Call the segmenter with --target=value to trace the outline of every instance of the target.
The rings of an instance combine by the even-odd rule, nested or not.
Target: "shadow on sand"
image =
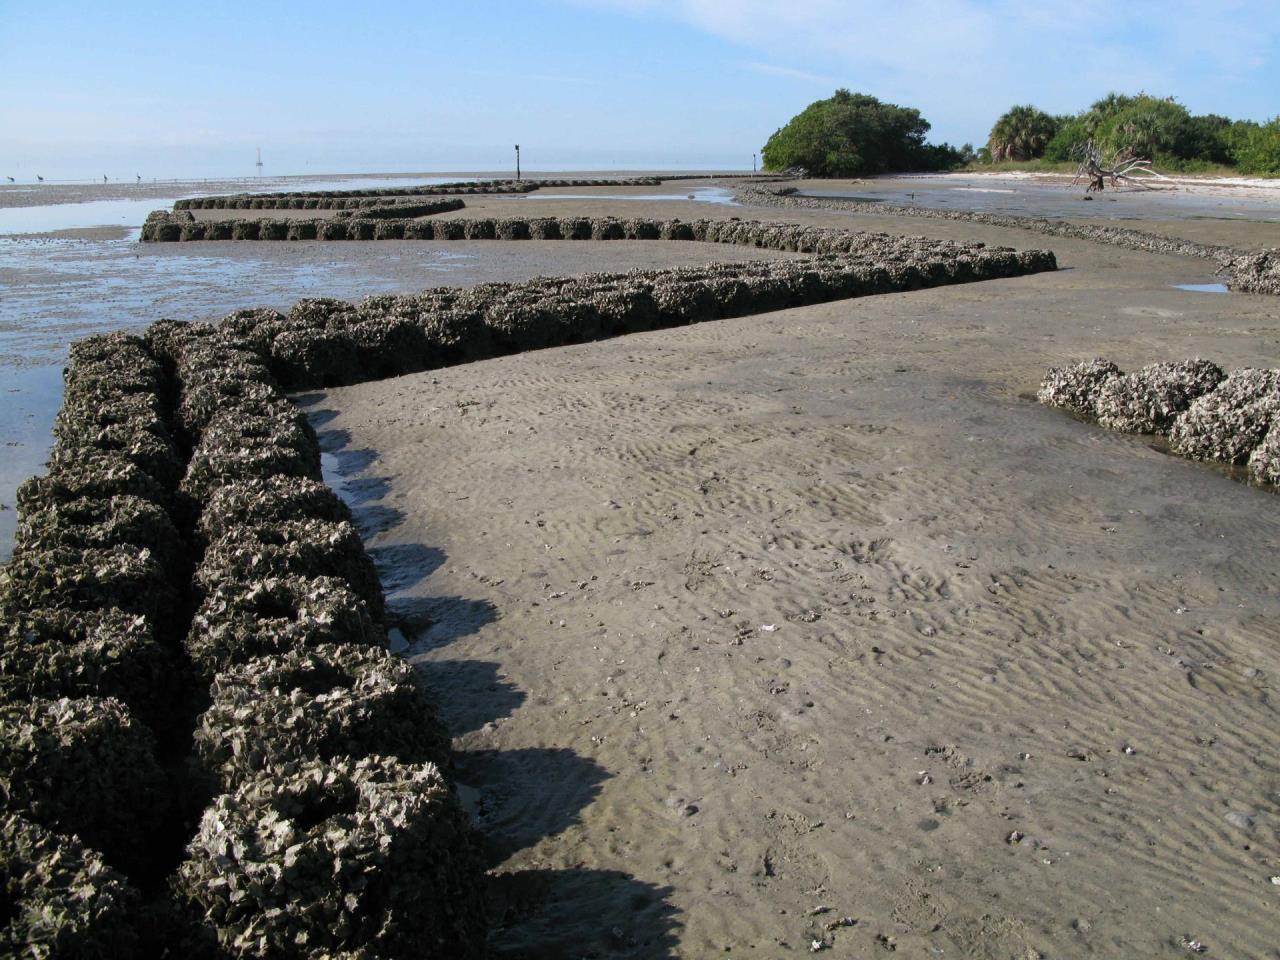
[[[602,766],[563,747],[458,751],[454,760],[459,793],[482,837],[480,854],[490,873],[491,956],[539,960],[566,958],[672,958],[677,955],[679,922],[670,901],[671,888],[645,883],[623,872],[580,868],[501,871],[499,866],[516,853],[570,828],[598,795],[609,774]],[[436,650],[497,620],[497,610],[488,600],[451,596],[422,596],[417,590],[447,559],[442,549],[424,544],[376,542],[403,522],[403,511],[381,502],[391,490],[391,478],[369,474],[378,458],[375,450],[351,448],[351,434],[341,429],[322,429],[338,415],[329,409],[306,409],[320,439],[325,480],[351,508],[354,521],[377,568],[387,600],[388,626],[399,630],[411,650]],[[457,737],[511,717],[528,695],[502,676],[498,662],[464,660],[425,660],[416,664],[450,731]],[[323,393],[294,398],[304,409],[318,405]]]

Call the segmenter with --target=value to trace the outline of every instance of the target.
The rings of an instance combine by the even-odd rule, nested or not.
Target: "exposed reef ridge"
[[[221,195],[180,199],[174,203],[174,210],[202,209],[353,209],[384,204],[388,199],[443,195],[520,194],[532,192],[541,188],[657,186],[663,179],[656,177],[631,177],[625,178],[591,179],[577,178],[468,181],[411,187],[316,191],[292,191],[269,193]]]
[[[364,189],[246,193],[188,198],[175,201],[174,209],[352,209],[384,203],[387,198],[408,198],[437,195],[523,194],[546,188],[658,186],[665,182],[692,180],[741,179],[742,174],[667,174],[669,175],[613,178],[559,178],[537,177],[518,180],[508,179],[465,181],[409,187],[372,187]],[[757,174],[752,178],[757,182],[771,182],[786,178],[779,175]]]
[[[962,210],[949,210],[847,199],[798,196],[785,189],[746,185],[738,189],[735,196],[742,204],[809,209],[837,209],[872,215],[909,216],[930,219],[951,220],[1028,230],[1049,235],[1115,245],[1150,253],[1180,255],[1216,261],[1230,289],[1240,292],[1280,295],[1280,247],[1257,253],[1222,245],[1208,244],[1127,228],[1078,224],[1064,220]]]
[[[1170,451],[1191,459],[1246,466],[1254,482],[1269,484],[1280,483],[1280,370],[1245,368],[1226,373],[1213,363],[1202,359],[1151,364],[1134,373],[1125,374],[1113,363],[1099,358],[1048,371],[1037,396],[1044,404],[1062,408],[1114,430],[1168,436]]]

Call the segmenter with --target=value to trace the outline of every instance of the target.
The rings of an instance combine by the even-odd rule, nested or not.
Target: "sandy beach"
[[[833,956],[1106,957],[1274,956],[1280,937],[1280,813],[1271,686],[1279,672],[1275,551],[1280,533],[1272,494],[1155,449],[1149,439],[1109,433],[1038,405],[1032,395],[1047,366],[1103,354],[1126,366],[1200,355],[1227,366],[1276,366],[1280,315],[1269,297],[1188,293],[1173,285],[1209,280],[1205,263],[1055,239],[1060,273],[856,300],[477,363],[303,397],[327,451],[331,479],[350,499],[419,663],[456,738],[460,786],[485,840],[494,879],[494,953],[514,957],[776,957],[828,950]],[[790,219],[1029,246],[1026,233],[960,224],[803,211]],[[1235,225],[1238,243],[1259,236]]]

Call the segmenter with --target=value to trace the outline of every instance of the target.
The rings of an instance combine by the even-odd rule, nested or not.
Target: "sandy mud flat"
[[[1243,178],[1149,177],[1138,184],[1113,187],[1096,194],[1085,194],[1084,185],[1066,174],[968,173],[926,174],[853,180],[799,180],[791,184],[801,193],[814,196],[843,197],[942,209],[964,209],[1016,215],[1119,220],[1139,219],[1166,220],[1210,219],[1280,223],[1280,180]]]
[[[1177,289],[1213,282],[1210,263],[967,223],[689,201],[694,184],[618,191],[635,199],[477,198],[466,215],[675,217],[738,216],[1054,249],[1059,273],[854,300],[509,357],[299,397],[321,436],[328,479],[350,503],[409,646],[455,737],[460,791],[484,839],[495,955],[524,958],[852,956],[1077,957],[1280,957],[1280,791],[1274,687],[1280,668],[1276,495],[1035,404],[1033,391],[1047,367],[1101,354],[1126,367],[1202,355],[1226,367],[1280,365],[1280,309],[1275,298]],[[435,242],[175,244],[135,249],[115,233],[9,242],[5,326],[13,362],[5,443],[37,445],[58,398],[55,358],[67,338],[95,326],[205,316],[322,293],[345,295],[777,254],[709,245]],[[1151,219],[1162,230],[1244,246],[1274,245],[1274,223]]]
[[[1274,956],[1280,936],[1280,801],[1273,686],[1280,673],[1276,553],[1280,528],[1274,495],[1037,405],[1030,397],[1047,366],[1101,353],[1127,365],[1200,354],[1227,366],[1276,365],[1280,315],[1271,298],[1178,291],[1207,269],[1202,262],[1055,240],[1061,273],[850,301],[505,358],[306,396],[333,480],[350,500],[421,667],[457,740],[461,789],[485,838],[494,880],[494,952],[511,957],[837,956],[1104,957]],[[1016,230],[805,213],[800,219],[1030,245]]]

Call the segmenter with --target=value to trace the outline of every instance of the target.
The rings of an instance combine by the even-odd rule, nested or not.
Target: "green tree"
[[[1101,99],[1093,103],[1084,116],[1092,120],[1089,132],[1091,136],[1097,136],[1100,131],[1096,128],[1095,124],[1106,122],[1122,111],[1131,106],[1136,101],[1134,97],[1111,92]]]
[[[1265,125],[1210,114],[1193,115],[1173,97],[1163,98],[1143,93],[1132,96],[1112,92],[1077,115],[1059,118],[1057,131],[1045,148],[1044,157],[1053,161],[1077,160],[1080,148],[1091,139],[1108,154],[1127,152],[1153,160],[1157,167],[1192,168],[1197,164],[1237,164],[1243,172],[1259,173],[1280,172],[1280,124],[1275,120]]]
[[[1105,125],[1107,145],[1118,151],[1128,151],[1139,156],[1154,158],[1159,154],[1186,159],[1189,152],[1190,113],[1172,98],[1163,99],[1141,94],[1109,118]]]
[[[1133,96],[1110,93],[1077,117],[1079,128],[1072,131],[1072,145],[1091,138],[1105,150],[1117,153],[1126,152],[1152,159],[1161,156],[1168,160],[1201,159],[1203,126],[1197,126],[1188,110],[1172,97],[1162,98],[1143,93]]]
[[[1252,174],[1280,174],[1280,115],[1265,124],[1260,124],[1250,121],[1236,121],[1226,135],[1232,158],[1242,172]]]
[[[1013,106],[996,121],[989,135],[988,146],[993,160],[1025,161],[1043,156],[1046,148],[1058,131],[1060,120],[1029,104]]]
[[[1059,125],[1055,135],[1046,146],[1044,154],[1045,159],[1056,162],[1067,162],[1078,158],[1078,152],[1091,137],[1090,129],[1085,117],[1081,116],[1059,118]]]
[[[925,135],[931,126],[917,110],[883,102],[874,97],[839,88],[832,97],[812,103],[771,136],[761,152],[765,168],[771,170],[802,168],[815,177],[839,177],[955,166],[961,153],[948,145],[932,147],[925,144]]]
[[[1229,164],[1233,161],[1229,139],[1232,123],[1227,117],[1210,114],[1192,116],[1189,121],[1185,146],[1189,157],[1217,164]]]

